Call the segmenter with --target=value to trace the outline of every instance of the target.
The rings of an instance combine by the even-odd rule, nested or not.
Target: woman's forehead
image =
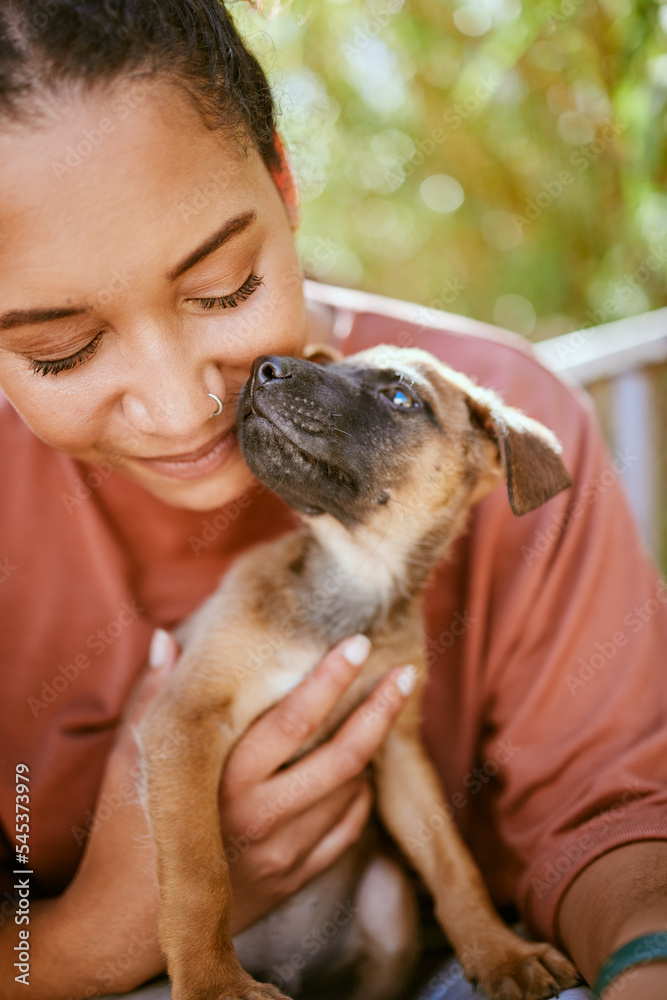
[[[110,263],[114,257],[135,258],[138,266],[156,256],[174,240],[206,228],[206,215],[232,216],[251,207],[256,210],[271,182],[258,154],[250,144],[244,151],[237,140],[206,128],[191,103],[174,86],[152,84],[139,88],[136,84],[83,95],[73,107],[70,98],[66,114],[40,127],[0,130],[0,259],[4,267],[27,278],[46,271],[56,276],[59,271]]]

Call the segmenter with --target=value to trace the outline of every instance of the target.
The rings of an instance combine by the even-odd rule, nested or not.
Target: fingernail
[[[415,686],[417,678],[417,672],[414,665],[408,665],[400,672],[396,680],[396,685],[401,693],[405,696],[409,695],[411,693]]]
[[[149,667],[156,669],[160,668],[165,665],[170,648],[171,641],[167,632],[161,628],[157,628],[153,634],[149,651]]]
[[[361,666],[367,659],[371,650],[372,645],[368,637],[362,634],[356,634],[349,642],[343,650],[343,654],[346,660],[353,666]]]

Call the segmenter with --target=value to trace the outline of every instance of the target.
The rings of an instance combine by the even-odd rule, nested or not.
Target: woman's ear
[[[325,364],[342,360],[344,356],[338,349],[328,344],[322,343],[310,343],[305,345],[302,354],[303,358],[317,364]]]
[[[270,169],[271,174],[285,206],[292,231],[296,231],[300,223],[300,196],[295,174],[285,146],[278,132],[274,129],[273,136],[273,144],[276,160]]]

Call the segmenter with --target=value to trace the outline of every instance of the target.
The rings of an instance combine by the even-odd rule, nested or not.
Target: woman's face
[[[53,120],[39,127],[0,128],[0,388],[36,435],[55,448],[81,460],[112,463],[156,496],[175,506],[205,511],[229,502],[252,481],[232,434],[237,395],[255,357],[263,353],[300,354],[306,337],[306,316],[297,257],[285,207],[267,169],[253,146],[245,153],[220,131],[208,131],[187,99],[167,83],[127,83],[107,92],[93,93],[53,104]],[[217,405],[208,392],[222,400],[222,413],[211,417]]]

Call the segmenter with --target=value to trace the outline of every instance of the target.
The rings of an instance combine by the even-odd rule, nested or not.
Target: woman
[[[133,727],[177,660],[168,630],[202,601],[240,551],[291,526],[290,512],[252,481],[233,435],[235,398],[259,353],[300,354],[316,326],[304,297],[294,244],[295,192],[275,128],[268,85],[217,0],[10,0],[0,13],[0,386],[9,403],[2,407],[2,660],[4,667],[2,746],[3,901],[0,952],[4,997],[62,998],[128,992],[164,970],[156,936],[157,894],[149,832],[135,792],[140,760]],[[382,340],[421,345],[492,386],[560,436],[575,490],[515,522],[500,489],[478,508],[466,537],[432,583],[428,613],[433,678],[423,731],[455,814],[500,905],[515,902],[536,933],[560,941],[592,983],[605,959],[629,941],[667,926],[666,692],[657,672],[667,637],[666,592],[644,556],[586,404],[541,369],[515,339],[470,323],[442,332],[370,311],[353,317],[346,352]],[[360,712],[310,761],[314,789],[284,797],[294,773],[280,769],[349,683],[365,642],[352,638],[330,653],[309,679],[255,725],[235,749],[220,786],[220,814],[232,871],[235,932],[241,931],[333,861],[360,833],[372,804],[363,771],[401,705],[365,724]],[[646,965],[631,968],[624,998],[664,997],[667,973],[655,933]],[[335,767],[341,752],[356,754],[358,774],[344,779]],[[274,819],[260,835],[253,823],[267,807]],[[21,854],[31,869],[29,897],[21,882]],[[384,683],[394,686],[400,663]]]

